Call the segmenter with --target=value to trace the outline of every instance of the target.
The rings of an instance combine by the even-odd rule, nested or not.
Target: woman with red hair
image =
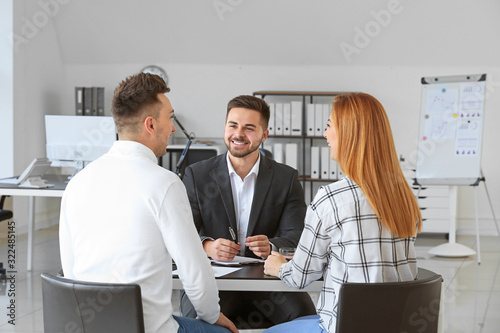
[[[417,265],[414,245],[415,237],[421,227],[422,219],[417,202],[402,172],[397,156],[388,117],[381,103],[372,96],[362,93],[351,93],[336,96],[324,136],[330,148],[330,158],[337,161],[345,177],[338,181],[320,188],[307,210],[304,229],[293,259],[288,262],[279,253],[273,252],[265,262],[265,273],[279,277],[288,285],[300,289],[323,276],[324,283],[317,306],[318,316],[305,317],[270,328],[266,332],[272,333],[296,331],[305,332],[335,332],[339,289],[343,282],[368,283],[406,281],[416,279]]]

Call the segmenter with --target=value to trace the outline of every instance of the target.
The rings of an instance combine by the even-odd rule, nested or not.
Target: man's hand
[[[257,236],[246,237],[245,242],[246,246],[257,256],[262,258],[265,259],[270,255],[271,251],[271,244],[270,244],[267,236],[263,235],[255,235]]]
[[[271,255],[266,259],[264,266],[264,274],[279,277],[279,271],[281,266],[287,262],[286,258],[284,257],[280,254],[278,252],[272,251]]]
[[[215,260],[222,261],[231,261],[239,253],[241,246],[239,243],[237,244],[232,241],[220,238],[214,241],[207,240],[203,242],[203,247],[208,256]]]
[[[221,311],[219,318],[215,323],[215,324],[226,328],[230,330],[230,331],[234,333],[238,333],[239,332],[232,321],[230,321]]]

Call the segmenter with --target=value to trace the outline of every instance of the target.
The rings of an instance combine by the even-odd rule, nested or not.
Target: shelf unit
[[[304,190],[306,190],[306,185],[310,183],[310,197],[313,198],[313,183],[318,182],[318,183],[333,182],[338,179],[333,179],[311,178],[311,175],[306,173],[307,149],[314,145],[314,140],[325,140],[323,136],[311,136],[306,134],[306,123],[307,119],[306,108],[306,103],[314,103],[315,99],[329,99],[329,103],[332,103],[334,97],[345,92],[330,92],[308,91],[253,91],[253,96],[259,97],[265,100],[269,103],[269,99],[275,98],[277,103],[285,99],[298,101],[300,99],[302,102],[302,127],[300,135],[270,135],[269,138],[278,139],[287,139],[298,140],[302,143],[301,152],[301,161],[299,173],[299,178],[302,182]],[[264,148],[264,142],[261,147]]]
[[[415,184],[415,169],[406,165],[403,161],[401,165],[402,170],[409,185],[416,197],[421,211],[423,221],[421,233],[437,233],[449,235],[450,230],[450,218],[456,218],[456,199],[452,194],[451,187],[449,186],[428,185],[421,187]]]

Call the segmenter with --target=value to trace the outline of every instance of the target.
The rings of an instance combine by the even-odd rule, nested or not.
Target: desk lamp
[[[181,167],[185,159],[192,142],[192,141],[195,137],[194,133],[189,134],[182,125],[176,117],[174,114],[173,119],[181,130],[182,130],[188,140],[186,145],[181,155],[174,171],[175,175],[176,174],[182,179]]]

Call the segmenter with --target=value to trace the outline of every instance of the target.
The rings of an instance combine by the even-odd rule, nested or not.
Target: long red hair
[[[338,138],[337,156],[338,162],[344,174],[358,185],[368,200],[380,221],[393,235],[404,238],[414,236],[420,231],[422,222],[421,214],[415,197],[404,176],[399,163],[388,118],[384,109],[380,102],[370,95],[362,93],[349,93],[337,96],[334,100],[332,112],[332,118]]]

